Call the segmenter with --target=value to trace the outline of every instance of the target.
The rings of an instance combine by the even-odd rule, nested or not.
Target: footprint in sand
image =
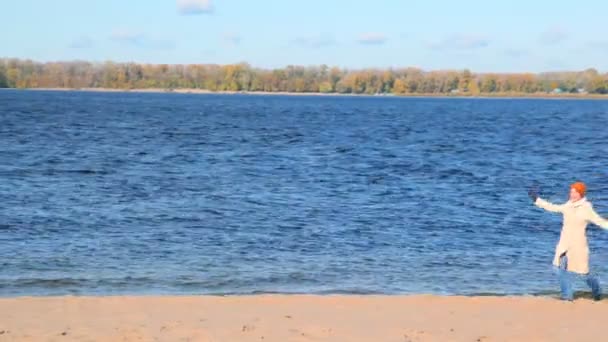
[[[403,337],[405,342],[414,342],[419,340],[425,335],[425,331],[409,331],[405,333],[404,333]]]
[[[255,330],[255,326],[251,325],[243,325],[242,330],[242,332],[250,332]]]
[[[161,332],[166,331],[173,330],[181,325],[181,321],[172,321],[174,322],[169,322],[162,326],[160,329]]]
[[[308,339],[314,339],[316,338],[312,335],[305,332],[303,332],[297,329],[289,329],[289,332],[295,335],[298,335],[303,338]]]

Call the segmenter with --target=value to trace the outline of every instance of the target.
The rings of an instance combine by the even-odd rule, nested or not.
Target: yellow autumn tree
[[[407,84],[401,79],[397,79],[394,81],[393,88],[393,93],[398,94],[403,94],[407,93]]]

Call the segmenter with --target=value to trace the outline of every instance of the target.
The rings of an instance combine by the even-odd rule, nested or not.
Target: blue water
[[[537,294],[556,292],[558,286],[550,265],[562,218],[534,208],[527,196],[528,187],[538,183],[545,197],[556,202],[565,200],[569,183],[579,178],[587,182],[597,211],[608,216],[608,102],[584,100],[441,99],[357,97],[309,97],[9,91],[0,91],[0,296],[79,294],[242,294],[246,293]],[[608,232],[589,227],[593,269],[605,277],[604,288],[608,290]]]

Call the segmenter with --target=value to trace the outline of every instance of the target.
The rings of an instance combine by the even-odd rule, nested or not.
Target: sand
[[[428,296],[347,296],[262,295],[258,296],[197,297],[163,296],[137,297],[25,297],[0,299],[0,341],[403,341],[601,341],[606,339],[608,323],[608,301],[596,303],[584,298],[571,303],[549,298],[515,297],[450,297]]]

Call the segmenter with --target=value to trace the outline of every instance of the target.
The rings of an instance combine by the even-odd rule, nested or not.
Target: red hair
[[[575,189],[581,196],[585,196],[586,190],[586,185],[582,182],[576,182],[571,185],[571,189]]]

